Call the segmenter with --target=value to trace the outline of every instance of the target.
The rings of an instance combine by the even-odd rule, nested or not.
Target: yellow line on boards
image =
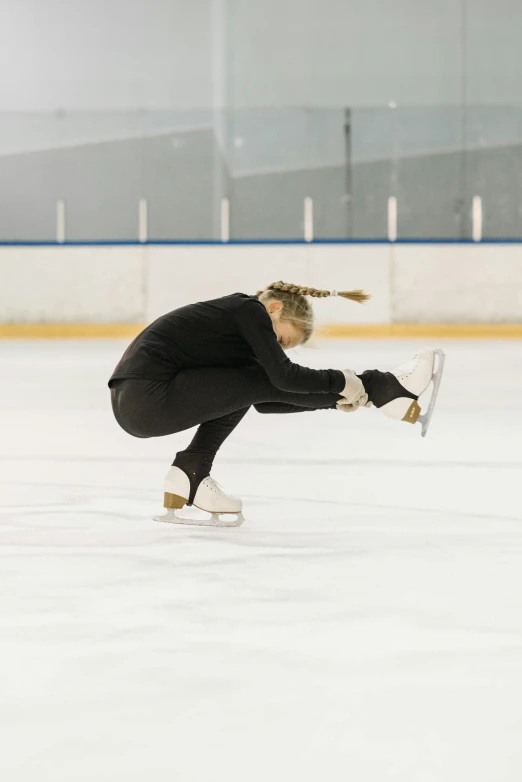
[[[321,325],[316,332],[316,336],[324,338],[381,339],[391,338],[464,339],[522,339],[522,323],[490,324],[405,324],[343,324]],[[133,338],[147,325],[127,323],[118,324],[78,323],[0,323],[0,338],[15,339],[74,339],[87,338],[91,339],[102,338]]]
[[[29,339],[105,338],[134,338],[147,324],[132,324],[127,323],[117,324],[106,324],[90,323],[86,324],[72,323],[24,323],[20,324],[0,323],[0,338]]]
[[[492,324],[424,324],[396,323],[398,324],[336,324],[321,326],[317,332],[318,336],[328,338],[380,339],[392,338],[463,339],[522,339],[522,323]]]

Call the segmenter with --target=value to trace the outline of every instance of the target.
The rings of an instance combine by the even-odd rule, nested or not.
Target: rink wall
[[[192,301],[215,297],[234,291],[254,292],[276,278],[327,288],[364,288],[374,296],[365,308],[337,299],[316,300],[315,305],[319,328],[325,336],[483,336],[522,337],[522,244],[501,243],[459,244],[318,243],[314,244],[214,244],[0,246],[0,336],[127,336],[166,311]]]

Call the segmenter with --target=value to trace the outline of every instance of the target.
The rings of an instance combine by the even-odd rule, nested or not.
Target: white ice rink
[[[134,440],[119,429],[112,417],[106,380],[125,346],[123,342],[12,342],[0,342],[0,779],[5,782],[506,782],[522,780],[522,351],[520,343],[446,343],[446,372],[430,433],[423,441],[419,428],[390,421],[373,409],[349,415],[331,411],[284,416],[249,414],[219,454],[214,475],[226,489],[244,498],[247,521],[240,529],[185,528],[154,523],[150,518],[161,509],[163,476],[177,450],[188,442],[189,433],[155,440]],[[329,343],[298,353],[301,363],[322,367],[387,368],[408,358],[416,345],[405,342]]]

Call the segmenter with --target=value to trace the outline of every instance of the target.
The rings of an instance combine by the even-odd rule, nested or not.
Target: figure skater
[[[422,411],[417,398],[435,381],[428,414],[420,417],[424,434],[430,419],[442,370],[443,352],[424,348],[406,365],[389,373],[371,369],[357,376],[353,370],[313,369],[293,363],[284,351],[308,342],[313,330],[313,309],[308,298],[337,295],[362,304],[371,297],[360,290],[337,292],[299,286],[280,281],[271,284],[254,296],[238,293],[182,307],[160,317],[140,333],[126,350],[109,381],[113,411],[118,424],[130,435],[141,438],[165,436],[198,426],[191,443],[185,450],[178,452],[164,482],[164,503],[167,513],[161,520],[217,526],[236,526],[242,522],[242,501],[225,493],[211,476],[212,465],[219,449],[251,407],[264,414],[284,414],[329,409],[348,413],[373,405],[390,418],[416,424]],[[186,505],[192,505],[211,514],[210,521],[184,520],[177,512]]]

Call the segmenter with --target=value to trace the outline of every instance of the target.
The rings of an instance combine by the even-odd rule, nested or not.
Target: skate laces
[[[406,377],[410,375],[413,371],[415,367],[415,363],[417,359],[419,354],[417,352],[409,361],[402,365],[398,368],[394,370],[394,373],[397,378],[401,376]]]
[[[229,498],[234,499],[232,496],[226,493],[221,485],[215,479],[210,476],[206,476],[208,477],[204,480],[209,483],[211,488],[222,494],[225,497]]]

